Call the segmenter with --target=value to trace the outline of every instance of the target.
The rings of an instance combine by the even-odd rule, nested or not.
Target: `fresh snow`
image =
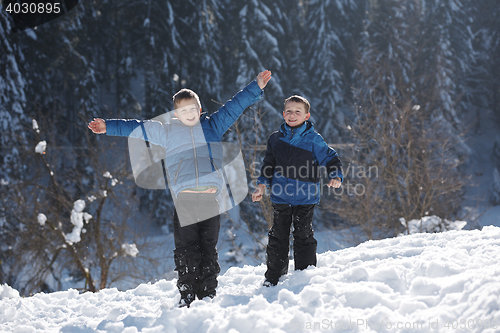
[[[2,285],[0,285],[0,300],[10,298],[19,298],[19,292],[16,290],[15,290],[6,284]]]
[[[47,221],[47,218],[45,214],[41,213],[39,213],[37,217],[37,219],[38,223],[42,226],[44,226],[46,221]]]
[[[45,154],[46,147],[47,145],[46,141],[43,140],[38,143],[35,148],[35,152],[41,154]]]
[[[48,294],[40,293],[30,297],[22,298],[8,286],[0,286],[0,331],[15,332],[216,332],[478,332],[497,332],[500,322],[500,227],[488,226],[480,230],[464,230],[430,234],[422,233],[375,241],[367,241],[355,247],[318,254],[318,267],[310,267],[303,271],[293,271],[292,260],[289,274],[283,277],[276,287],[262,287],[266,265],[229,268],[220,278],[216,298],[192,302],[191,308],[176,308],[179,298],[175,280],[161,280],[153,284],[142,284],[131,290],[104,289],[96,293],[87,292],[80,294],[76,289]]]
[[[80,242],[81,238],[81,233],[86,231],[83,229],[84,223],[83,221],[84,219],[86,224],[93,217],[88,213],[82,211],[85,207],[85,201],[80,199],[74,202],[74,207],[71,212],[70,220],[74,227],[71,233],[65,235],[66,242],[70,244],[76,243]]]
[[[32,119],[32,124],[33,130],[34,130],[38,133],[40,133],[39,127],[37,121],[34,119]]]
[[[139,254],[139,250],[137,248],[136,244],[125,244],[127,243],[121,245],[121,247],[125,254],[131,256],[131,257],[135,257]]]

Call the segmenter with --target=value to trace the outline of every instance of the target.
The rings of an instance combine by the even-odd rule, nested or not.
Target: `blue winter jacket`
[[[320,179],[322,170],[327,172],[329,180],[338,177],[343,181],[342,166],[341,162],[336,151],[328,146],[320,134],[315,131],[311,122],[307,121],[299,128],[291,128],[285,122],[280,126],[280,130],[271,134],[268,141],[266,153],[261,170],[261,174],[257,180],[257,184],[264,184],[271,187],[271,202],[279,204],[287,204],[293,206],[320,203]]]
[[[152,120],[143,121],[134,119],[129,120],[117,119],[106,120],[106,134],[112,136],[120,136],[144,139],[144,134],[150,143],[164,147],[166,151],[164,160],[167,171],[168,181],[172,193],[176,196],[183,190],[196,187],[207,186],[215,186],[220,191],[224,183],[224,179],[221,170],[222,166],[222,148],[221,139],[224,134],[234,123],[247,107],[253,104],[262,97],[263,92],[254,80],[229,100],[216,112],[209,116],[202,114],[198,125],[192,126],[186,126],[175,118],[166,123]]]

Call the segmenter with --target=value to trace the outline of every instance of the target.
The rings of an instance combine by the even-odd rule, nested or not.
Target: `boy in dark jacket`
[[[293,236],[294,240],[293,245],[295,269],[302,270],[311,265],[316,265],[316,252],[317,244],[312,227],[313,209],[320,199],[320,168],[326,168],[329,180],[327,186],[336,188],[340,187],[343,178],[340,159],[334,149],[330,148],[308,120],[310,116],[310,105],[306,98],[299,96],[292,96],[285,100],[283,116],[285,121],[280,127],[279,131],[272,133],[268,141],[267,149],[261,170],[261,174],[257,180],[258,187],[252,195],[252,201],[260,201],[267,186],[271,188],[271,200],[273,208],[273,224],[270,230],[266,254],[267,269],[265,276],[264,286],[276,285],[280,277],[288,272],[289,236],[292,222],[294,227]]]
[[[271,71],[262,71],[257,78],[223,105],[218,111],[209,116],[201,113],[201,106],[197,94],[188,89],[182,89],[173,96],[175,115],[169,122],[111,119],[105,120],[98,118],[89,123],[88,127],[95,133],[105,133],[112,136],[122,136],[142,139],[166,149],[165,162],[169,186],[175,203],[174,223],[174,238],[175,244],[174,257],[178,280],[177,285],[181,295],[180,306],[189,306],[196,296],[200,299],[207,297],[213,298],[216,294],[217,278],[220,269],[216,247],[220,226],[219,204],[216,196],[226,187],[222,171],[222,149],[221,138],[244,111],[262,97],[263,89],[271,78]]]

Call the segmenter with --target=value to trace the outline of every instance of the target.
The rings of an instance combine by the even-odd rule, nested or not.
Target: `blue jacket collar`
[[[291,137],[297,135],[302,135],[309,131],[313,128],[313,124],[309,121],[306,120],[302,126],[295,128],[291,128],[288,124],[287,126],[286,122],[284,123],[280,126],[280,130],[285,136],[289,136]]]

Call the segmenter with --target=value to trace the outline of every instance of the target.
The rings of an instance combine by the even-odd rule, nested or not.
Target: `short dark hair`
[[[173,98],[174,109],[176,109],[178,105],[182,100],[194,98],[196,101],[198,105],[198,107],[201,107],[201,105],[199,97],[195,92],[189,89],[185,88],[183,88],[174,95]]]
[[[291,96],[285,100],[284,105],[285,107],[287,102],[295,102],[302,103],[305,105],[306,109],[306,113],[308,113],[310,110],[310,105],[309,101],[305,98],[301,96],[297,95],[292,95],[294,96]]]

